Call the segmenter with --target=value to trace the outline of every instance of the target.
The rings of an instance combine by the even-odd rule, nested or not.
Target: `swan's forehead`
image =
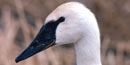
[[[45,23],[49,22],[51,20],[56,20],[62,16],[68,19],[75,19],[73,18],[78,17],[79,14],[85,14],[82,12],[86,10],[86,7],[80,3],[76,2],[71,2],[63,4],[58,7],[50,14],[49,15],[46,19]]]

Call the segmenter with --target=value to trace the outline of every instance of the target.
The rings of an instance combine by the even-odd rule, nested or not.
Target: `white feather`
[[[100,52],[100,35],[99,30],[96,19],[94,15],[90,10],[80,3],[76,2],[71,2],[63,4],[54,10],[47,18],[45,22],[46,23],[51,20],[56,20],[60,17],[63,16],[65,17],[65,21],[59,24],[56,31],[56,44],[58,45],[72,43],[74,44],[75,48],[77,63],[77,65],[101,65]]]

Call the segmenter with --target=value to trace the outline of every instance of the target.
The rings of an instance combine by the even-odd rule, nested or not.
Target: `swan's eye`
[[[61,16],[57,21],[57,22],[61,23],[59,22],[64,22],[65,21],[65,17]]]

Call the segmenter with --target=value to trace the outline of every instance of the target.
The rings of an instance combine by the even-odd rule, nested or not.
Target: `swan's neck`
[[[103,65],[101,64],[100,53],[100,40],[99,36],[92,36],[88,35],[90,36],[85,37],[75,44],[76,59],[77,65]]]

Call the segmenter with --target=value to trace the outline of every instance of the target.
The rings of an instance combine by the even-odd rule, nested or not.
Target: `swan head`
[[[84,37],[84,34],[86,34],[88,30],[91,34],[91,32],[89,27],[93,27],[94,29],[94,27],[93,23],[97,23],[95,22],[96,20],[92,12],[83,5],[81,3],[75,2],[70,2],[68,3],[62,4],[62,5],[58,7],[50,14],[48,16],[45,21],[45,24],[44,24],[35,38],[32,42],[27,49],[26,49],[16,58],[16,62],[18,62],[32,56],[37,53],[50,47],[55,45],[59,45],[71,43],[75,43],[74,44]]]

